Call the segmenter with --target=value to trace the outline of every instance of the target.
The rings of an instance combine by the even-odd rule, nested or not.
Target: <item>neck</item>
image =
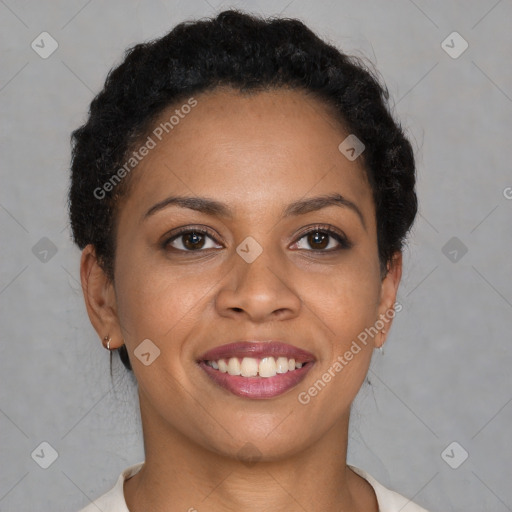
[[[265,458],[253,461],[241,460],[210,451],[171,427],[152,411],[146,402],[141,399],[141,413],[144,436],[145,462],[141,470],[124,484],[124,492],[127,505],[131,512],[140,512],[144,510],[169,511],[169,503],[173,510],[218,512],[223,511],[235,511],[254,512],[264,510],[271,512],[300,512],[313,509],[328,512],[376,512],[378,508],[374,492],[369,483],[350,470],[346,465],[346,454],[348,435],[348,414],[330,429],[323,437],[297,453],[272,460]]]

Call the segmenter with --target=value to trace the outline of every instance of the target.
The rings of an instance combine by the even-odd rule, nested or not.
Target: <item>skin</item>
[[[337,148],[348,134],[321,102],[302,92],[282,89],[246,95],[227,89],[219,89],[195,96],[199,104],[143,159],[134,172],[129,192],[118,212],[114,282],[109,281],[98,262],[92,245],[85,247],[81,261],[81,277],[88,314],[100,338],[111,336],[111,349],[126,344],[138,383],[146,461],[139,473],[125,482],[124,493],[130,511],[196,510],[223,511],[378,511],[376,497],[369,483],[345,466],[350,406],[365,378],[374,348],[382,345],[393,320],[366,345],[306,406],[298,402],[298,392],[307,391],[350,347],[364,329],[371,326],[394,305],[402,271],[402,254],[397,251],[383,280],[379,272],[375,209],[360,157],[351,163]],[[279,339],[312,352],[317,361],[302,383],[276,398],[261,400],[242,399],[213,384],[195,360],[212,347],[243,339]],[[203,196],[225,203],[232,212],[232,219],[171,205],[145,218],[147,210],[172,195]],[[281,219],[285,206],[302,198],[339,193],[357,205],[366,225],[351,208],[334,206]],[[340,244],[332,237],[327,246],[309,244],[304,228],[324,223],[344,233],[353,247],[329,252]],[[179,227],[209,227],[215,240],[205,236],[203,249],[185,252],[183,236],[162,247]],[[250,265],[236,253],[237,246],[249,235],[261,245],[263,253]],[[147,367],[132,353],[145,338],[160,348],[160,355]],[[161,115],[161,120],[169,119],[176,105]],[[260,459],[251,463],[251,449]]]

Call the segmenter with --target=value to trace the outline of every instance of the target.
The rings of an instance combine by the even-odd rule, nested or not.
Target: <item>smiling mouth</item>
[[[245,357],[241,358],[237,357],[232,357],[228,359],[210,360],[203,361],[205,364],[222,373],[226,373],[233,376],[270,378],[279,374],[283,374],[294,371],[301,368],[309,363],[298,362],[293,358],[268,356],[261,358]]]
[[[288,344],[277,342],[238,342],[215,348],[203,354],[197,362],[199,366],[215,384],[239,397],[258,399],[272,398],[282,394],[294,387],[303,380],[316,361],[314,356],[308,352]]]

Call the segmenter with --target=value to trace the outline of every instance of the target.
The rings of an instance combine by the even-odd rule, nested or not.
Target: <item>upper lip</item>
[[[199,357],[199,361],[216,361],[222,359],[228,359],[234,357],[248,357],[259,358],[268,356],[293,358],[297,362],[307,362],[314,361],[315,357],[309,352],[284,342],[275,340],[257,341],[239,341],[219,346],[207,351]]]

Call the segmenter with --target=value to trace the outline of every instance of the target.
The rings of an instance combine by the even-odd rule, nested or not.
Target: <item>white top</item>
[[[124,481],[137,473],[141,468],[144,462],[140,462],[125,469],[120,475],[114,487],[109,491],[78,512],[98,512],[99,509],[103,512],[130,512],[126,504],[123,491]],[[428,512],[423,508],[413,503],[406,498],[384,487],[364,471],[353,466],[348,466],[357,474],[368,481],[375,491],[379,507],[379,512]]]

